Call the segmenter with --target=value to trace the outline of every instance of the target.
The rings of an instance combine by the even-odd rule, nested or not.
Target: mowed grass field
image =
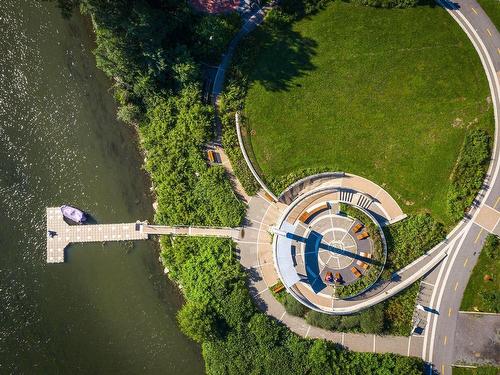
[[[484,293],[493,293],[500,290],[500,282],[498,273],[500,269],[500,246],[494,247],[494,250],[490,250],[490,253],[498,254],[494,257],[489,256],[485,246],[479,256],[478,260],[471,274],[461,302],[460,310],[467,311],[476,311],[496,313],[495,305],[498,308],[500,301],[492,302],[488,304],[482,295]],[[489,275],[492,279],[490,280],[484,280],[485,275]]]
[[[488,129],[493,135],[493,114],[487,81],[478,56],[464,33],[448,14],[440,7],[420,7],[412,9],[389,10],[358,6],[342,2],[335,2],[311,18],[302,20],[289,29],[272,35],[261,32],[260,37],[264,44],[250,78],[250,86],[244,108],[251,152],[265,179],[276,187],[285,176],[308,168],[346,171],[366,177],[385,187],[397,200],[405,212],[428,211],[445,224],[451,224],[446,212],[446,197],[450,174],[457,159],[467,128],[480,127]]]

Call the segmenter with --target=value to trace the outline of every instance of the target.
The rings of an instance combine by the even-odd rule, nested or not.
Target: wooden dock
[[[88,242],[126,241],[141,240],[148,239],[150,235],[198,236],[207,237],[218,237],[231,238],[235,241],[239,240],[241,236],[241,228],[194,227],[178,226],[151,225],[146,222],[111,224],[99,224],[69,225],[64,221],[62,213],[59,207],[51,207],[46,209],[47,219],[47,263],[60,263],[64,262],[65,256],[64,257],[65,249],[70,243]],[[54,233],[50,237],[49,233]]]

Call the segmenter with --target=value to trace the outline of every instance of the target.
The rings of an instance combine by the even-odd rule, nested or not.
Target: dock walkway
[[[206,237],[207,236],[231,238],[237,242],[241,236],[241,228],[224,228],[174,226],[152,225],[144,222],[128,223],[106,224],[70,225],[64,221],[63,216],[59,207],[51,207],[46,209],[47,219],[47,263],[60,263],[64,262],[64,252],[66,247],[72,243],[87,242],[128,241],[148,239],[150,235],[198,236]],[[53,236],[48,235],[53,232]]]

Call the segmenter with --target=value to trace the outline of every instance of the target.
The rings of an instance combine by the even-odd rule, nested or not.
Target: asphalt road
[[[455,334],[459,309],[464,290],[488,232],[482,225],[479,215],[481,209],[487,207],[492,209],[486,216],[490,219],[496,219],[500,205],[499,151],[498,146],[500,140],[499,131],[500,86],[499,82],[500,72],[500,35],[486,14],[475,0],[459,0],[452,3],[447,3],[448,12],[460,25],[470,38],[480,57],[489,80],[491,95],[495,110],[496,131],[493,158],[484,186],[466,220],[462,221],[448,238],[447,242],[440,245],[447,248],[448,256],[423,281],[430,292],[420,295],[420,303],[430,308],[428,312],[419,312],[419,316],[425,324],[422,358],[429,363],[428,373],[451,374],[451,365],[454,361]],[[496,224],[495,234],[500,229]]]

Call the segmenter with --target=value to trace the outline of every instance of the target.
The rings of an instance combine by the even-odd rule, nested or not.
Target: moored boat
[[[73,221],[80,224],[85,222],[87,219],[85,213],[77,208],[68,205],[64,205],[62,206],[61,207],[61,211],[64,217]]]

